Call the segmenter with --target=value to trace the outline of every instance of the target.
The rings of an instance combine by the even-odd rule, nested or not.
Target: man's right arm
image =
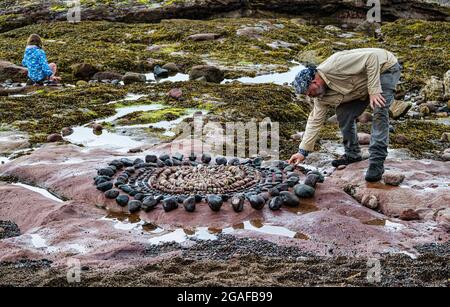
[[[314,151],[315,144],[317,140],[320,131],[327,117],[328,110],[328,106],[320,102],[319,98],[315,103],[312,111],[309,116],[306,127],[305,132],[300,145],[299,148],[302,151],[310,152]]]

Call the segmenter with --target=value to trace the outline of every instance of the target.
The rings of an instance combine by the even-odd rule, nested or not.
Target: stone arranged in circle
[[[120,192],[120,191],[116,189],[112,189],[105,192],[105,197],[109,199],[115,199],[119,196]]]
[[[122,207],[128,206],[127,205],[129,201],[129,196],[127,195],[122,195],[124,194],[120,195],[116,198],[116,200],[117,204]]]
[[[294,187],[294,193],[300,198],[310,198],[314,197],[315,191],[316,190],[312,187],[308,185],[304,184],[299,184]]]
[[[189,212],[194,212],[196,208],[196,200],[194,196],[193,196],[186,198],[183,203],[183,205],[186,211]]]
[[[300,203],[300,201],[298,197],[294,194],[290,192],[286,191],[282,191],[284,192],[281,192],[279,197],[281,198],[282,204],[283,205],[289,207],[298,207]]]
[[[129,201],[128,205],[128,209],[130,213],[135,213],[141,210],[142,202],[137,200],[131,200],[133,201]]]
[[[243,211],[244,208],[245,198],[242,194],[240,194],[233,196],[231,200],[231,204],[232,206],[234,211],[238,213]]]
[[[167,167],[157,169],[149,179],[148,185],[153,189],[167,193],[178,194],[220,194],[235,193],[250,188],[258,183],[261,178],[261,174],[251,167],[223,165],[204,166],[200,165],[196,167],[185,166],[177,167]]]
[[[283,198],[279,196],[275,196],[277,197],[272,198],[269,204],[269,208],[274,211],[279,210],[280,210],[283,204]]]
[[[169,212],[178,208],[178,202],[176,198],[174,197],[170,197],[172,198],[165,199],[163,202],[163,209],[166,211],[164,212]]]
[[[211,209],[212,210],[216,212],[220,211],[221,208],[223,203],[223,199],[219,196],[215,195],[208,195],[207,198],[207,202],[209,206]]]
[[[93,177],[96,188],[103,192],[107,199],[114,199],[119,206],[128,208],[131,213],[140,211],[151,212],[161,201],[163,209],[167,212],[177,209],[181,204],[188,213],[196,211],[199,203],[204,202],[215,212],[220,211],[225,202],[229,202],[236,213],[243,212],[246,200],[254,210],[262,210],[267,203],[270,210],[280,210],[283,206],[296,207],[300,205],[300,199],[314,196],[316,185],[324,181],[323,175],[319,172],[308,172],[304,184],[299,183],[300,174],[291,166],[284,161],[275,161],[265,164],[261,158],[244,159],[217,157],[213,160],[210,154],[204,153],[200,158],[201,162],[197,162],[197,157],[193,152],[188,156],[177,154],[147,155],[144,159],[138,158],[122,158],[111,161],[108,166],[97,170],[97,176]]]
[[[248,201],[250,202],[251,207],[257,210],[262,210],[266,203],[266,199],[265,199],[260,195],[252,195],[248,197]]]
[[[158,205],[159,201],[160,200],[156,199],[152,196],[148,196],[143,199],[141,207],[144,212],[148,212],[153,209]]]
[[[101,184],[97,185],[97,189],[103,192],[105,192],[112,189],[113,187],[113,182],[109,181],[110,182],[106,182],[100,183]]]

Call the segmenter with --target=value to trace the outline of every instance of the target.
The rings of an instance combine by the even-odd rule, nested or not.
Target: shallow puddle
[[[242,83],[249,84],[253,84],[272,83],[280,85],[286,84],[291,84],[294,80],[299,71],[300,71],[305,67],[299,63],[293,62],[296,66],[291,67],[288,72],[280,73],[267,74],[254,77],[244,77],[236,79],[227,79],[223,81],[223,83],[227,82],[238,81]]]
[[[171,76],[170,76],[167,78],[155,78],[154,74],[152,73],[149,73],[145,74],[148,82],[156,82],[160,83],[165,82],[180,82],[189,81],[189,75],[187,74],[179,73],[175,75]]]
[[[149,135],[146,131],[149,127],[156,129],[164,129],[161,136],[172,137],[176,134],[171,130],[184,120],[193,116],[196,112],[207,113],[205,110],[191,109],[186,109],[187,114],[171,121],[162,121],[150,124],[124,125],[115,125],[110,132],[106,129],[96,134],[94,133],[93,129],[86,125],[73,128],[73,133],[64,139],[74,144],[78,144],[88,148],[94,148],[96,147],[112,149],[122,152],[127,152],[131,149],[150,144],[157,144],[160,140],[158,137]],[[116,108],[116,114],[105,119],[97,120],[98,123],[106,123],[110,124],[121,118],[135,112],[145,112],[161,110],[168,107],[161,104],[152,104],[148,105],[139,105]],[[143,96],[134,94],[128,99],[141,97]]]
[[[59,251],[72,253],[79,254],[84,254],[88,252],[88,249],[84,246],[80,244],[76,243],[69,244],[61,246],[50,246],[42,236],[38,234],[30,234],[31,241],[31,245],[35,248],[38,249],[43,250],[47,253],[55,253]]]
[[[109,212],[107,216],[100,219],[112,222],[115,229],[127,231],[140,231],[151,237],[147,240],[151,244],[158,244],[171,242],[182,243],[191,239],[198,240],[216,240],[219,234],[235,234],[236,232],[244,230],[282,237],[304,240],[310,240],[308,236],[302,233],[292,231],[284,227],[266,224],[261,220],[252,220],[241,223],[225,228],[202,227],[188,228],[165,229],[152,223],[146,223],[140,219],[138,215],[119,212]]]
[[[44,189],[21,183],[14,183],[11,185],[19,186],[27,189],[40,194],[45,197],[54,201],[61,203],[65,202],[48,191]]]
[[[298,215],[301,215],[313,212],[319,211],[319,208],[316,206],[312,204],[308,204],[302,203],[297,207],[286,207],[286,208],[289,212],[294,213]]]

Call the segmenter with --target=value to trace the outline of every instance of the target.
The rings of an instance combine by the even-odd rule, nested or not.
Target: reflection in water
[[[150,73],[146,74],[147,81],[154,82],[162,83],[163,82],[180,82],[189,81],[189,75],[181,73],[176,74],[168,77],[169,78],[155,78],[154,74],[153,73]]]
[[[225,229],[210,227],[183,228],[169,229],[165,229],[152,223],[147,223],[141,220],[138,215],[120,212],[109,212],[109,214],[100,220],[113,221],[115,229],[129,231],[133,230],[143,232],[151,238],[147,241],[151,244],[158,244],[170,242],[182,243],[191,239],[196,240],[216,240],[218,234],[233,234],[241,230],[252,231],[277,236],[303,240],[309,240],[310,238],[304,234],[292,231],[284,227],[265,224],[262,220],[256,219],[239,223]]]
[[[238,81],[242,83],[251,84],[273,83],[275,84],[282,85],[286,83],[290,84],[295,78],[299,71],[300,71],[305,67],[299,63],[293,62],[298,65],[291,68],[288,72],[280,73],[269,74],[253,77],[245,77],[234,80],[228,79],[222,82]]]
[[[157,143],[158,139],[152,139],[145,133],[145,129],[150,127],[158,129],[165,129],[163,136],[173,137],[176,134],[171,130],[186,119],[193,116],[195,113],[200,112],[204,115],[208,111],[195,109],[186,109],[186,115],[180,117],[174,120],[168,121],[161,121],[156,123],[150,124],[127,125],[114,127],[114,132],[105,130],[96,133],[90,128],[85,125],[73,128],[73,133],[64,139],[75,144],[80,144],[86,147],[106,147],[109,149],[114,149],[121,152],[127,152],[131,149],[150,144]],[[115,115],[98,121],[98,122],[111,123],[131,113],[142,111],[144,112],[160,110],[168,107],[160,104],[153,104],[151,105],[141,105],[117,108]],[[120,134],[119,131],[128,133],[126,135]]]
[[[298,215],[301,215],[313,212],[319,211],[319,208],[313,204],[310,204],[302,202],[301,203],[298,207],[286,207],[286,209],[290,212],[294,213]]]

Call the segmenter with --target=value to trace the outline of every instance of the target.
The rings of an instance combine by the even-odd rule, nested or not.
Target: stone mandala
[[[142,210],[148,212],[156,208],[160,203],[166,212],[172,211],[182,205],[187,212],[194,212],[198,203],[207,203],[212,211],[219,211],[225,202],[230,204],[236,212],[241,212],[246,204],[257,210],[263,209],[267,204],[271,210],[279,210],[283,206],[294,207],[299,206],[301,199],[314,197],[316,184],[324,181],[323,175],[318,172],[308,172],[304,183],[300,183],[300,173],[284,161],[272,161],[267,165],[263,165],[263,160],[259,158],[241,160],[237,158],[227,159],[223,157],[217,157],[213,164],[211,155],[205,153],[199,158],[193,154],[187,158],[180,154],[172,156],[165,154],[160,156],[152,155],[147,155],[144,160],[139,158],[132,160],[124,158],[111,161],[107,167],[98,170],[98,174],[94,179],[97,189],[105,193],[105,197],[109,199],[115,199],[118,205],[125,207],[132,213]]]

